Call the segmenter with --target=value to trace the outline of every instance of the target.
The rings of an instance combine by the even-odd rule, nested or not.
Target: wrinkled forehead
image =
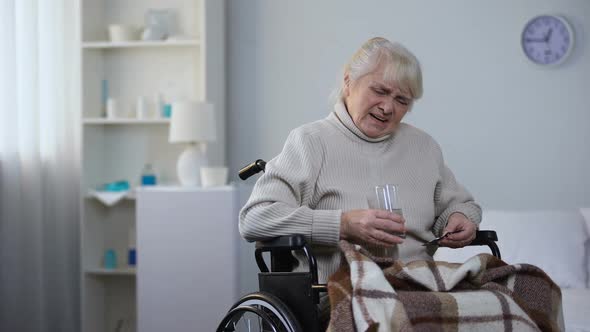
[[[412,97],[410,85],[411,79],[407,73],[403,69],[403,68],[392,62],[382,62],[373,70],[373,73],[378,74],[375,78],[379,79],[381,84],[385,85],[389,88],[393,90],[398,90],[407,95]]]

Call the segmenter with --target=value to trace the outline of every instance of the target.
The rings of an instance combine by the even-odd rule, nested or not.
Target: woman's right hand
[[[341,219],[340,238],[356,244],[370,244],[387,247],[402,243],[403,239],[390,233],[405,233],[406,230],[403,216],[385,210],[371,209],[360,209],[347,211],[342,213]]]

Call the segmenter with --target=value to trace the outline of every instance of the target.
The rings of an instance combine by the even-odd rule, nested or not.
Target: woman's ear
[[[351,82],[350,77],[348,73],[346,73],[344,74],[343,83],[342,97],[347,97],[350,93],[350,86]]]

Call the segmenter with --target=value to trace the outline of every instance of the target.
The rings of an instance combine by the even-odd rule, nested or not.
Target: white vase
[[[200,186],[201,183],[200,178],[200,170],[202,166],[207,166],[208,163],[206,158],[205,143],[196,144],[192,142],[182,153],[179,157],[177,164],[177,173],[179,182],[183,186]]]

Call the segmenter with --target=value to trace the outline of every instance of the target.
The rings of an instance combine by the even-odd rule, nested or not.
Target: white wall
[[[425,94],[405,120],[430,133],[442,145],[447,162],[457,177],[475,196],[484,208],[521,208],[590,206],[590,49],[590,0],[576,0],[420,1],[397,1],[313,0],[281,1],[273,0],[241,1],[236,0],[228,2],[228,120],[229,163],[234,174],[241,166],[257,158],[269,159],[279,153],[290,130],[298,125],[325,117],[330,110],[328,97],[340,78],[341,68],[360,44],[369,38],[377,35],[401,42],[416,54],[423,66]],[[527,20],[542,13],[556,13],[566,17],[576,29],[576,48],[566,63],[556,68],[542,68],[531,63],[524,57],[519,44],[520,33]],[[246,262],[243,272],[256,271]]]

